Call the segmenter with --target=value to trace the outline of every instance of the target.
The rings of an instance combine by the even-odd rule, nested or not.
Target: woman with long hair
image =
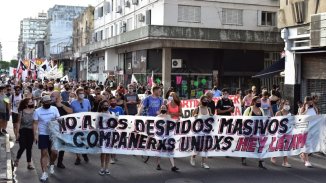
[[[281,109],[276,113],[275,117],[276,116],[291,116],[292,114],[290,112],[290,104],[288,100],[281,100],[279,108]],[[282,166],[287,168],[291,168],[291,164],[288,163],[288,158],[289,157],[285,156],[284,155],[283,160]],[[275,164],[276,164],[276,158],[274,157],[272,157],[271,160],[272,163]]]
[[[32,152],[32,148],[34,140],[33,125],[34,105],[34,101],[30,98],[24,98],[20,103],[18,109],[19,114],[20,118],[18,121],[18,126],[19,132],[18,136],[19,142],[19,149],[17,153],[16,159],[14,163],[15,166],[17,167],[23,152],[26,150],[26,157],[28,165],[26,169],[33,170],[34,168],[31,163]]]
[[[209,116],[213,115],[209,107],[208,106],[208,97],[205,95],[204,95],[200,97],[200,101],[198,107],[194,110],[193,115],[194,117]],[[206,157],[202,157],[201,162],[201,167],[205,169],[209,169],[209,166],[205,163]],[[193,166],[195,166],[195,159],[196,155],[192,155],[194,156],[191,156],[190,163]]]
[[[181,119],[179,118],[182,117],[182,110],[181,101],[175,92],[170,92],[170,94],[168,98],[167,109],[169,110],[167,111],[169,115],[170,115],[172,119],[177,120],[177,121]]]
[[[251,106],[246,109],[243,115],[244,116],[265,116],[264,111],[261,107],[261,99],[257,96],[256,96],[252,98]],[[263,160],[261,158],[259,161],[258,167],[261,168],[266,169],[263,164]],[[246,160],[246,158],[241,158],[242,162],[242,165],[245,166],[247,165]]]
[[[300,115],[307,115],[311,116],[318,115],[319,113],[318,109],[315,105],[312,97],[308,96],[306,96],[304,102],[304,103],[300,110]],[[302,153],[301,152],[300,157],[304,162],[306,167],[312,167],[312,165],[309,160],[308,153]]]
[[[101,163],[101,168],[99,172],[99,175],[103,176],[104,175],[110,175],[110,173],[108,169],[108,167],[110,159],[110,154],[105,153],[101,153],[100,157]],[[105,113],[110,113],[109,110],[109,102],[107,100],[103,100],[99,103],[98,112]]]
[[[172,117],[168,114],[168,106],[166,105],[162,105],[160,109],[160,114],[156,117],[165,118],[163,119],[170,118]],[[170,170],[175,172],[179,170],[180,169],[175,166],[174,158],[170,157],[172,158],[169,158],[170,161],[172,166],[171,168],[172,169]],[[157,157],[157,170],[161,170],[160,163],[160,157]]]

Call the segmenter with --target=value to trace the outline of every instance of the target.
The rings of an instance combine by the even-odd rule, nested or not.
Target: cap
[[[42,101],[44,102],[45,101],[51,101],[51,97],[48,95],[46,95],[42,97]]]

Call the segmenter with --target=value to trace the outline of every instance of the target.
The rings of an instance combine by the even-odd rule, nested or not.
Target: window
[[[103,6],[101,7],[99,7],[98,12],[98,17],[103,17]]]
[[[179,5],[178,6],[178,21],[181,22],[192,22],[197,23],[201,22],[201,7],[197,6]]]
[[[261,15],[260,24],[258,25],[267,26],[275,26],[275,12],[271,12],[261,11]]]
[[[114,29],[112,24],[111,29],[111,37],[115,36],[114,35]]]
[[[126,31],[131,31],[132,30],[132,26],[133,18],[128,18],[130,19],[127,19]]]
[[[235,25],[243,25],[243,10],[237,9],[223,9],[222,12],[222,24]]]

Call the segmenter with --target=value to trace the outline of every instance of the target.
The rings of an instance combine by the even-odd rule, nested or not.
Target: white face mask
[[[80,94],[78,95],[80,99],[84,99],[85,95],[84,94]]]
[[[173,99],[172,95],[171,97],[170,95],[168,98],[169,101],[172,101]]]
[[[284,105],[283,109],[284,107],[284,110],[289,111],[290,110],[290,106],[288,105]]]

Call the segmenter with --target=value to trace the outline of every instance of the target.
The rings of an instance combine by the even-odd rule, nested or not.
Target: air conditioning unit
[[[125,7],[130,7],[130,3],[129,0],[125,1]]]
[[[134,5],[138,5],[138,0],[132,0],[132,4]]]
[[[326,45],[326,13],[322,13],[320,14],[316,14],[311,16],[310,33],[310,47],[325,47]]]
[[[142,14],[138,14],[138,21],[140,22],[144,22],[145,20],[145,16]]]
[[[182,59],[172,59],[172,68],[182,68]]]
[[[122,7],[121,6],[117,6],[116,11],[116,13],[122,13]]]
[[[128,23],[125,22],[121,23],[121,28],[120,26],[121,32],[122,33],[126,32],[126,30],[127,24]]]

